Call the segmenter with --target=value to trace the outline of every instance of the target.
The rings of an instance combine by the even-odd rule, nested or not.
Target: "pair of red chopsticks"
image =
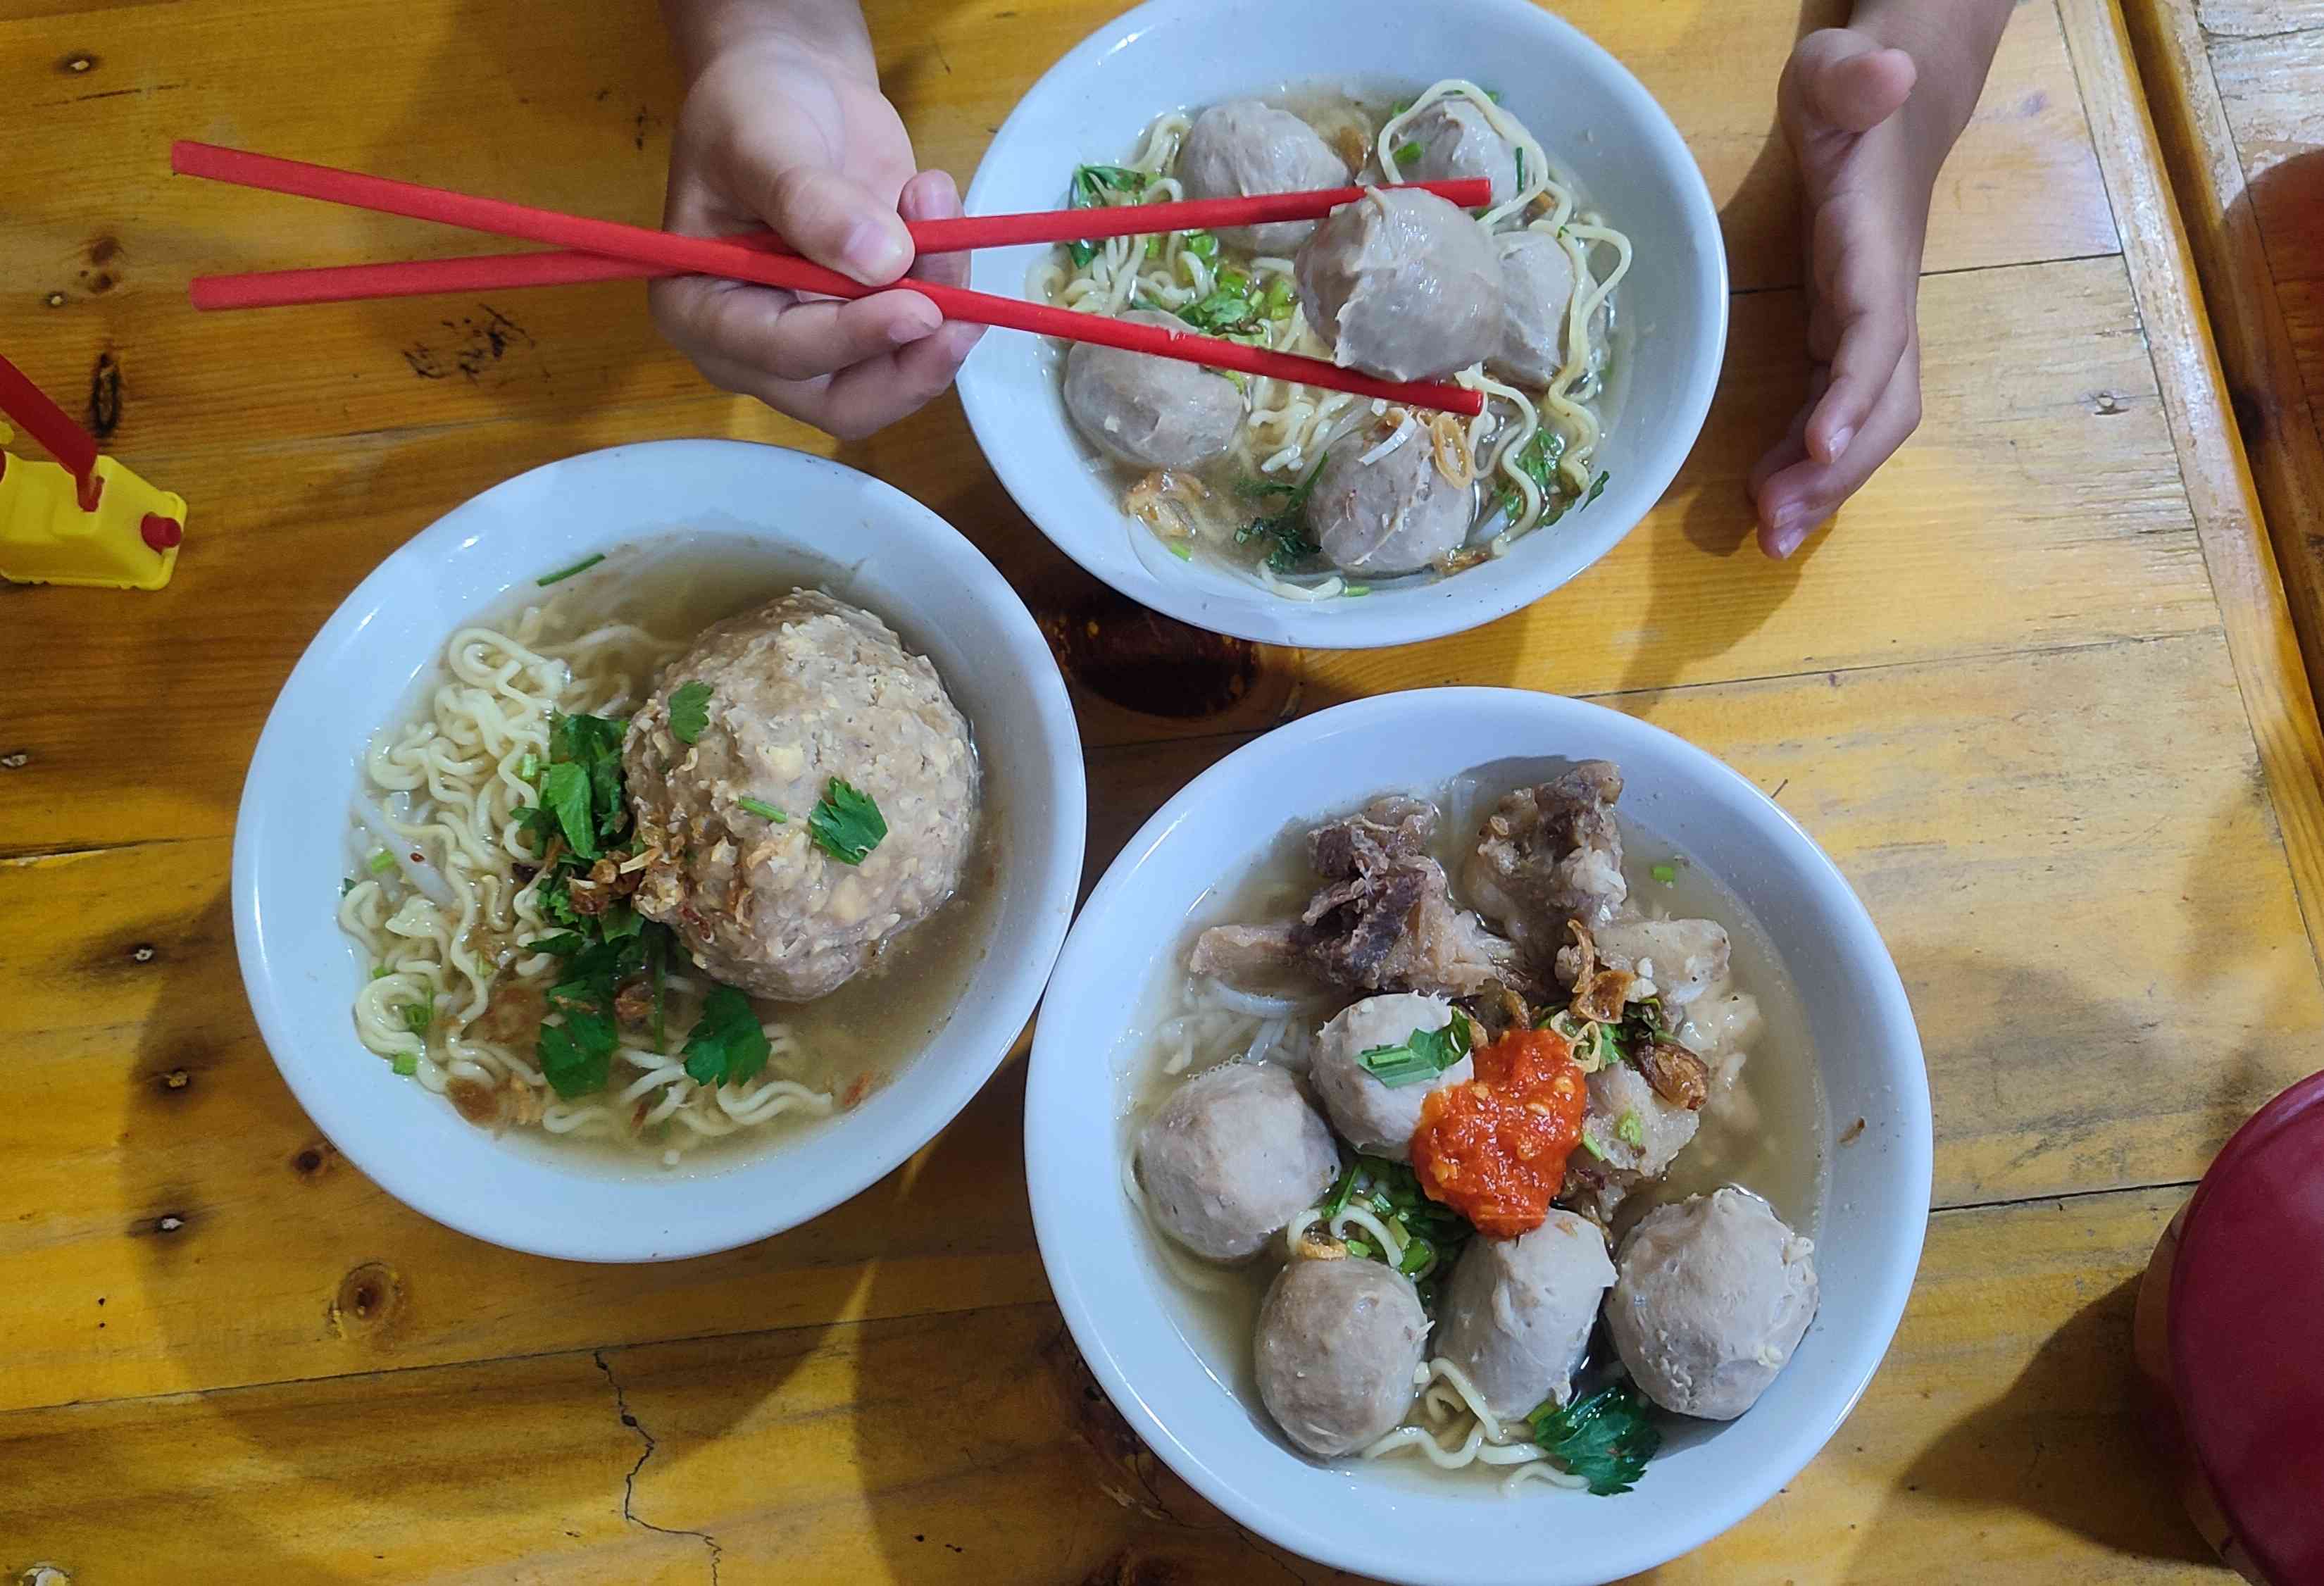
[[[877,290],[791,254],[770,234],[717,239],[686,236],[192,142],[178,142],[171,152],[175,172],[551,244],[567,252],[205,277],[191,282],[191,301],[206,310],[687,273],[712,275],[840,298],[861,298]],[[894,286],[923,294],[948,318],[1085,342],[1471,416],[1482,411],[1481,394],[1451,383],[1386,382],[1311,357],[908,278]],[[922,252],[1130,235],[1321,217],[1365,190],[1345,188],[1298,193],[918,222],[908,227]],[[1489,202],[1489,182],[1475,179],[1418,184],[1466,208]]]

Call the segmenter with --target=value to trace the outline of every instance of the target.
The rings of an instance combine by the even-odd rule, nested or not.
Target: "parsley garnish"
[[[596,856],[595,825],[592,812],[591,780],[587,769],[577,763],[567,761],[546,767],[540,784],[541,805],[553,816],[569,850],[579,858],[591,859]]]
[[[670,731],[680,742],[693,744],[707,725],[707,705],[713,691],[708,684],[696,680],[687,682],[673,691],[669,699],[668,715]]]
[[[1545,1403],[1527,1417],[1536,1443],[1563,1471],[1586,1479],[1592,1495],[1609,1496],[1630,1491],[1662,1443],[1662,1434],[1653,1422],[1647,1402],[1633,1385],[1626,1381],[1608,1386],[1563,1407]]]
[[[768,802],[752,797],[741,797],[736,799],[737,806],[749,813],[775,823],[787,823],[788,816],[785,811]]]
[[[605,560],[605,553],[597,553],[536,580],[537,586],[546,587],[573,576]]]
[[[1414,1029],[1403,1043],[1368,1048],[1359,1055],[1359,1063],[1387,1088],[1400,1088],[1433,1080],[1470,1054],[1474,1036],[1465,1013],[1455,1008],[1446,1027],[1434,1030]]]
[[[825,795],[813,808],[808,822],[812,838],[831,858],[846,864],[858,865],[888,834],[888,826],[874,799],[837,777],[829,779]]]
[[[1558,481],[1558,466],[1568,443],[1562,433],[1543,424],[1516,456],[1517,467],[1532,478],[1542,493],[1545,504],[1542,526],[1554,522],[1564,510]],[[1513,516],[1522,506],[1522,493],[1513,485],[1503,486],[1499,500],[1501,507]]]
[[[758,1074],[767,1061],[771,1047],[749,998],[733,987],[719,986],[706,997],[702,1013],[685,1046],[685,1067],[689,1075],[705,1087],[742,1083]]]
[[[1324,465],[1321,458],[1296,485],[1268,481],[1246,482],[1237,484],[1238,494],[1283,494],[1284,502],[1274,512],[1257,518],[1235,534],[1238,545],[1259,539],[1270,544],[1266,558],[1268,568],[1279,574],[1293,572],[1322,552],[1319,544],[1308,535],[1303,518],[1305,505]]]
[[[1087,165],[1076,167],[1071,183],[1069,207],[1075,209],[1109,207],[1108,192],[1133,196],[1143,191],[1151,180],[1147,173],[1118,166]],[[1087,265],[1094,256],[1098,244],[1086,239],[1071,242],[1068,249],[1075,267]]]

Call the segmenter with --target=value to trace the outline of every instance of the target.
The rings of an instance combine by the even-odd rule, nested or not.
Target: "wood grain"
[[[42,1559],[108,1584],[198,1581],[678,1582],[761,1582],[1057,1583],[1348,1581],[1250,1540],[1125,1438],[1045,1303],[947,1317],[872,1322],[0,1415],[0,1461],[15,1474],[0,1564],[14,1572]],[[1878,1379],[1828,1450],[1778,1497],[1728,1535],[1653,1575],[1662,1582],[1923,1582],[1940,1556],[1950,1578],[2059,1584],[2218,1580],[2143,1442],[2127,1396],[2133,1286],[2180,1194],[2125,1193],[1935,1215],[1912,1305]]]
[[[945,1312],[1038,1296],[1040,1282],[1021,1196],[1013,1070],[909,1168],[808,1228],[728,1257],[635,1270],[542,1262],[476,1245],[397,1206],[331,1151],[282,1088],[243,1006],[226,918],[225,844],[211,838],[0,866],[0,917],[36,910],[51,928],[0,948],[0,982],[47,988],[39,1003],[0,1003],[19,1106],[0,1125],[17,1218],[0,1224],[0,1253],[26,1318],[0,1358],[0,1406],[160,1392],[872,1315]],[[2034,654],[1633,693],[1608,701],[1720,753],[1794,813],[1832,852],[1875,915],[1921,1014],[1938,1118],[1937,1203],[1952,1204],[2190,1179],[2247,1112],[2307,1069],[2324,1034],[2324,1008],[2223,643],[2216,633]],[[1093,867],[1186,779],[1239,739],[1101,751],[1092,762]],[[73,1151],[47,1148],[57,1118],[79,1120]],[[346,1322],[369,1274],[377,1316]]]
[[[1785,422],[1805,379],[1798,295],[1766,292],[1738,298],[1725,379],[1704,436],[1669,495],[1615,552],[1564,589],[1499,623],[1437,642],[1388,652],[1250,652],[1162,623],[1151,653],[1065,647],[1068,671],[1121,699],[1176,702],[1183,718],[1084,710],[1084,728],[1098,743],[1253,725],[1360,692],[1461,678],[1578,694],[2188,632],[2218,621],[2147,347],[2120,261],[2095,260],[1930,278],[1922,292],[1926,422],[1912,442],[1802,558],[1774,565],[1753,549],[1743,479]],[[91,652],[77,638],[123,607],[107,591],[0,592],[0,672],[24,671],[44,656],[78,651],[76,688],[18,697],[0,719],[0,751],[29,757],[0,776],[0,854],[226,833],[263,713],[314,629],[380,558],[452,503],[521,468],[597,445],[709,430],[786,439],[756,406],[701,393],[651,404],[286,442],[257,455],[199,389],[177,385],[157,409],[206,432],[192,448],[156,453],[151,473],[194,495],[198,554],[184,554],[172,588],[144,602],[153,615]],[[982,465],[955,401],[946,397],[910,424],[837,454],[925,501],[980,544],[1057,634],[1126,614],[1028,525]],[[198,480],[232,475],[243,487],[197,493]],[[392,414],[385,394],[365,424]]]

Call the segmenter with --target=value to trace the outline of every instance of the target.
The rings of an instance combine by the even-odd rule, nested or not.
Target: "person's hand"
[[[664,225],[675,232],[712,236],[770,226],[805,256],[874,286],[905,276],[964,285],[966,254],[932,255],[917,264],[904,221],[959,216],[959,192],[943,171],[918,171],[907,131],[880,90],[869,56],[770,31],[727,48],[706,64],[688,90],[675,138]],[[654,281],[650,293],[657,324],[712,382],[845,438],[859,438],[916,410],[945,390],[975,343],[981,327],[945,321],[926,297],[903,290],[849,301],[807,297],[760,285],[688,275]]]
[[[1778,91],[1780,119],[1802,175],[1811,380],[1808,399],[1784,439],[1760,460],[1750,476],[1761,547],[1770,557],[1786,558],[1884,464],[1916,428],[1922,413],[1916,296],[1931,194],[1951,137],[1925,131],[1906,109],[1916,78],[1914,58],[1849,28],[1814,32],[1802,40],[1785,67]]]

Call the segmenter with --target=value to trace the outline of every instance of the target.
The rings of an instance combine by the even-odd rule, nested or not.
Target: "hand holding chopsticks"
[[[690,237],[204,144],[181,142],[172,146],[172,170],[188,174],[541,243],[587,256],[519,255],[521,265],[500,260],[351,267],[363,274],[302,272],[303,284],[234,276],[197,279],[192,293],[197,308],[226,308],[436,290],[471,290],[500,271],[503,285],[609,278],[623,274],[692,273],[727,278],[837,298],[861,298],[877,290],[908,290],[926,296],[946,318],[1058,337],[1333,389],[1408,405],[1474,415],[1482,406],[1479,393],[1448,383],[1386,382],[1316,359],[908,278],[878,290],[786,252],[772,240]],[[1204,228],[1268,219],[1318,217],[1360,195],[1358,189],[1181,205],[1152,205],[927,222],[932,245],[951,248]],[[1441,195],[1467,207],[1486,202],[1488,183],[1430,183]]]

